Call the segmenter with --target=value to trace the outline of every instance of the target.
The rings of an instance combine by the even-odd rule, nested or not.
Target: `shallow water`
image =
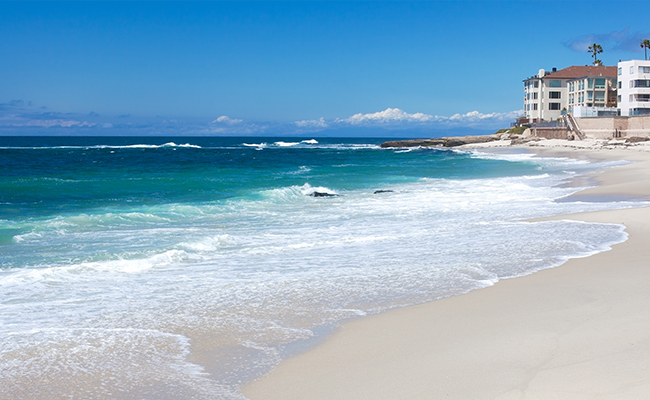
[[[596,164],[561,158],[538,158],[525,154],[495,155],[434,149],[380,150],[381,139],[213,138],[0,138],[0,360],[0,391],[14,398],[75,397],[237,399],[240,385],[278,363],[287,344],[313,337],[314,332],[346,319],[462,293],[563,263],[570,257],[582,257],[601,251],[627,238],[622,226],[564,221],[531,223],[524,220],[554,214],[628,206],[632,203],[558,201],[579,189],[563,185],[571,178],[615,163]],[[313,192],[329,193],[332,197],[312,197]]]

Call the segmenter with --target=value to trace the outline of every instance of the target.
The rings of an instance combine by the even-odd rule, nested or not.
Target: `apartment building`
[[[604,108],[602,107],[613,108],[617,107],[617,80],[616,76],[599,76],[587,76],[581,77],[568,81],[568,111],[573,113],[573,108],[577,106]],[[614,67],[606,67],[612,69]]]
[[[573,66],[558,70],[554,68],[549,72],[541,69],[537,75],[524,80],[524,118],[520,120],[522,124],[556,120],[561,117],[563,110],[569,111],[570,107],[574,105],[582,105],[591,107],[616,105],[616,87],[617,67],[597,66],[588,66]]]
[[[629,61],[622,61],[618,63],[618,94],[617,92],[618,107],[622,116],[650,115],[650,60],[631,60]]]

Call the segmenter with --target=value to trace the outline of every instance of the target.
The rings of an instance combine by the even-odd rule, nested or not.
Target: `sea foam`
[[[0,356],[0,393],[19,399],[27,394],[64,393],[78,383],[92,392],[73,392],[77,396],[98,398],[131,393],[154,398],[159,389],[176,398],[242,399],[237,387],[279,363],[284,345],[311,338],[318,330],[351,318],[455,295],[561,264],[571,257],[585,257],[626,239],[623,226],[565,221],[530,222],[526,220],[557,214],[629,206],[634,204],[556,202],[579,189],[564,186],[568,179],[594,166],[566,159],[542,159],[520,156],[504,161],[496,156],[422,149],[397,154],[373,144],[325,143],[271,147],[260,153],[240,144],[233,150],[212,153],[182,178],[189,180],[203,173],[208,176],[204,184],[184,187],[196,197],[152,202],[85,203],[74,208],[4,221],[14,234],[11,244],[3,246],[0,275]],[[226,189],[252,175],[249,186],[226,196],[213,195],[210,189],[229,172],[233,178]],[[471,173],[454,178],[417,174],[432,165],[443,167],[447,161],[452,174],[467,166]],[[190,349],[212,350],[211,376],[190,357]],[[486,159],[508,172],[497,176],[476,176],[477,165]],[[265,162],[274,153],[282,153],[272,170]],[[157,184],[159,175],[129,176]],[[231,169],[235,163],[253,162],[251,170]],[[215,172],[205,168],[222,159],[225,166]],[[340,195],[332,198],[311,197],[316,192]],[[184,158],[177,168],[188,167]],[[209,148],[194,152],[197,158]],[[164,187],[153,185],[152,193]]]

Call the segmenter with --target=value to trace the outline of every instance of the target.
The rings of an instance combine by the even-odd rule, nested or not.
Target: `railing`
[[[566,127],[565,121],[561,120],[559,121],[543,122],[539,122],[532,124],[532,127],[547,128]]]
[[[636,109],[638,110],[633,110],[630,115],[635,116],[643,116],[650,115],[650,109]]]

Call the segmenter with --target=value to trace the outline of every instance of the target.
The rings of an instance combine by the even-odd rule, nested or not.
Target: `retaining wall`
[[[568,129],[565,127],[532,127],[531,132],[532,136],[539,137],[547,139],[568,139]]]
[[[629,117],[618,116],[614,117],[595,117],[575,118],[578,128],[589,138],[597,138],[602,139],[628,137],[650,137],[650,116],[631,116]]]

